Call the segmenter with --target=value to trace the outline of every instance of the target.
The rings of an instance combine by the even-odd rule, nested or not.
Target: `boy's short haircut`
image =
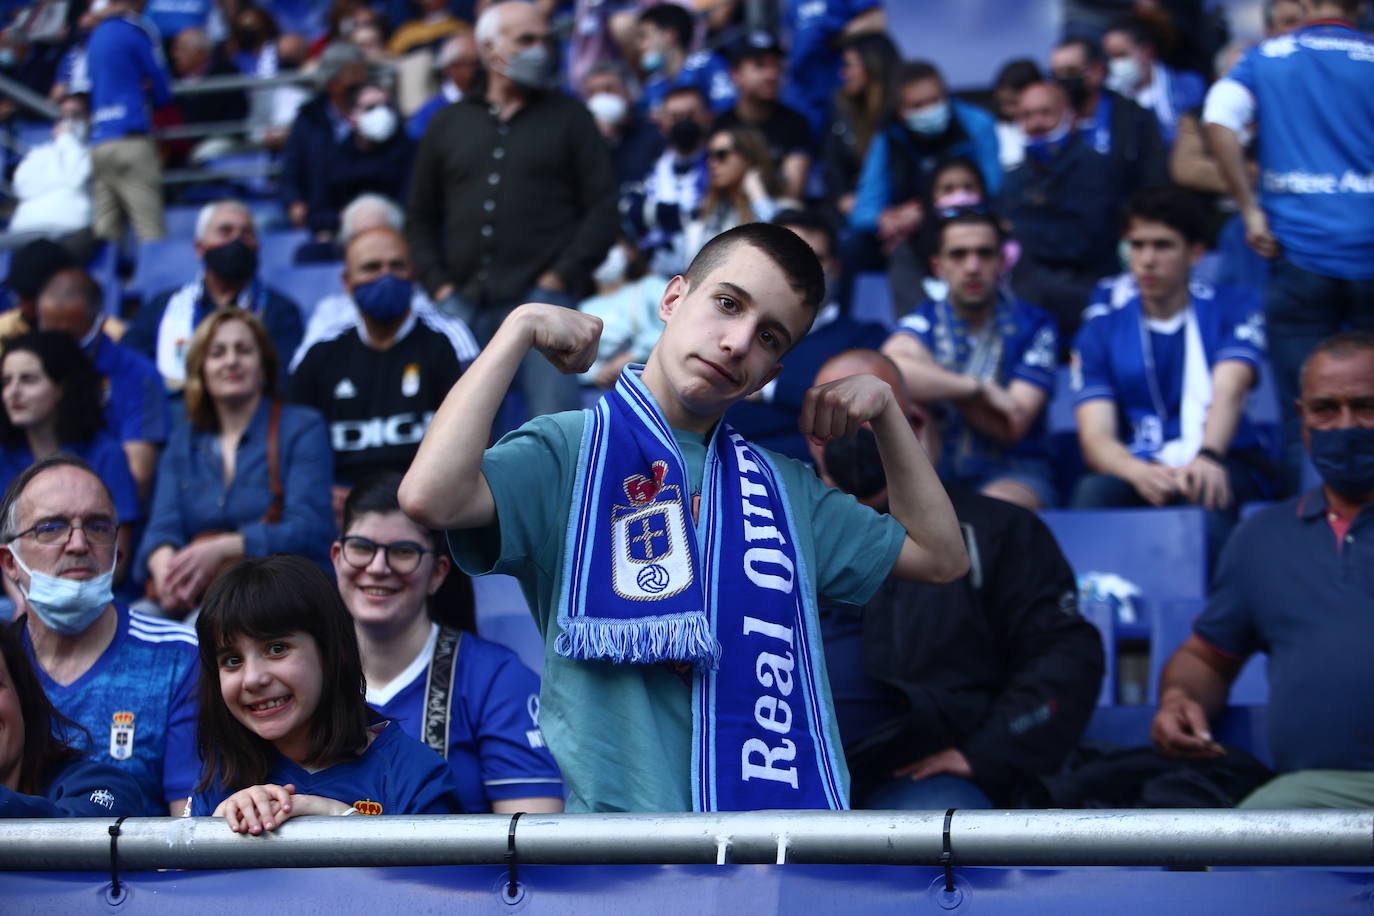
[[[1205,244],[1207,239],[1207,220],[1205,212],[1191,192],[1175,187],[1146,188],[1135,193],[1128,202],[1123,221],[1123,235],[1129,232],[1132,224],[1135,220],[1159,222],[1180,233],[1188,244]]]
[[[638,22],[646,22],[675,35],[679,48],[685,51],[691,47],[694,28],[692,16],[685,8],[675,3],[663,2],[649,7],[639,14]]]
[[[758,222],[741,225],[725,231],[711,239],[693,259],[684,275],[691,290],[719,266],[738,245],[748,245],[761,251],[782,271],[790,287],[802,295],[805,307],[813,313],[818,310],[825,296],[826,284],[823,268],[810,246],[792,231],[781,226]]]

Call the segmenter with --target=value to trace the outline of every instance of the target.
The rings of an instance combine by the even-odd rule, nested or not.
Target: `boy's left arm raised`
[[[889,384],[871,375],[852,375],[809,390],[803,403],[800,426],[802,434],[821,442],[838,437],[854,435],[865,422],[870,424],[876,439],[888,487],[889,513],[906,529],[906,539],[891,573],[899,578],[937,583],[951,582],[968,572],[969,562],[959,523],[947,494]]]
[[[480,467],[494,419],[521,363],[530,349],[536,349],[566,374],[584,371],[595,359],[602,320],[575,310],[543,303],[525,303],[511,312],[479,355],[451,389],[433,419],[398,492],[400,506],[413,520],[436,529],[484,527],[496,520],[496,506]]]

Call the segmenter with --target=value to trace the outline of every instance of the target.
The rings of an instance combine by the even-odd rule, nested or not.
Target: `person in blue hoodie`
[[[143,814],[144,798],[135,780],[113,765],[86,759],[66,742],[79,727],[55,710],[43,690],[21,639],[22,622],[0,628],[0,817],[114,817]]]
[[[92,120],[91,139],[93,226],[97,238],[116,240],[122,239],[127,221],[142,241],[165,237],[161,188],[161,171],[157,148],[151,136],[152,122],[150,106],[161,107],[171,103],[169,79],[156,31],[139,14],[142,0],[109,0],[103,20],[92,30],[87,53],[87,68],[90,75]]]

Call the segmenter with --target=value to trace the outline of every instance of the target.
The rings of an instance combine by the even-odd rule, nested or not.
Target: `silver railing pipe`
[[[1354,867],[1374,865],[1374,812],[1366,810],[1232,811],[1182,809],[1164,811],[1116,810],[956,811],[950,821],[949,846],[955,866],[1181,866]],[[521,864],[837,864],[938,865],[944,846],[944,812],[751,812],[701,815],[594,814],[523,815],[515,826],[515,849]],[[512,819],[504,815],[306,818],[288,821],[274,833],[255,837],[233,834],[220,819],[137,818],[124,820],[116,845],[119,869],[407,866],[503,863]],[[0,870],[106,870],[112,862],[108,819],[0,820]]]
[[[0,94],[11,98],[23,107],[32,111],[50,120],[55,120],[61,115],[57,105],[19,81],[9,76],[0,74]]]

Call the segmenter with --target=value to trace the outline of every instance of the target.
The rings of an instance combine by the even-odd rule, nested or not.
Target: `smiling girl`
[[[444,759],[387,720],[374,718],[364,699],[364,678],[352,619],[331,582],[317,566],[303,558],[280,555],[245,561],[224,574],[208,591],[197,624],[202,667],[199,727],[204,776],[188,807],[190,815],[225,817],[232,831],[259,834],[299,815],[460,813],[459,790]]]

